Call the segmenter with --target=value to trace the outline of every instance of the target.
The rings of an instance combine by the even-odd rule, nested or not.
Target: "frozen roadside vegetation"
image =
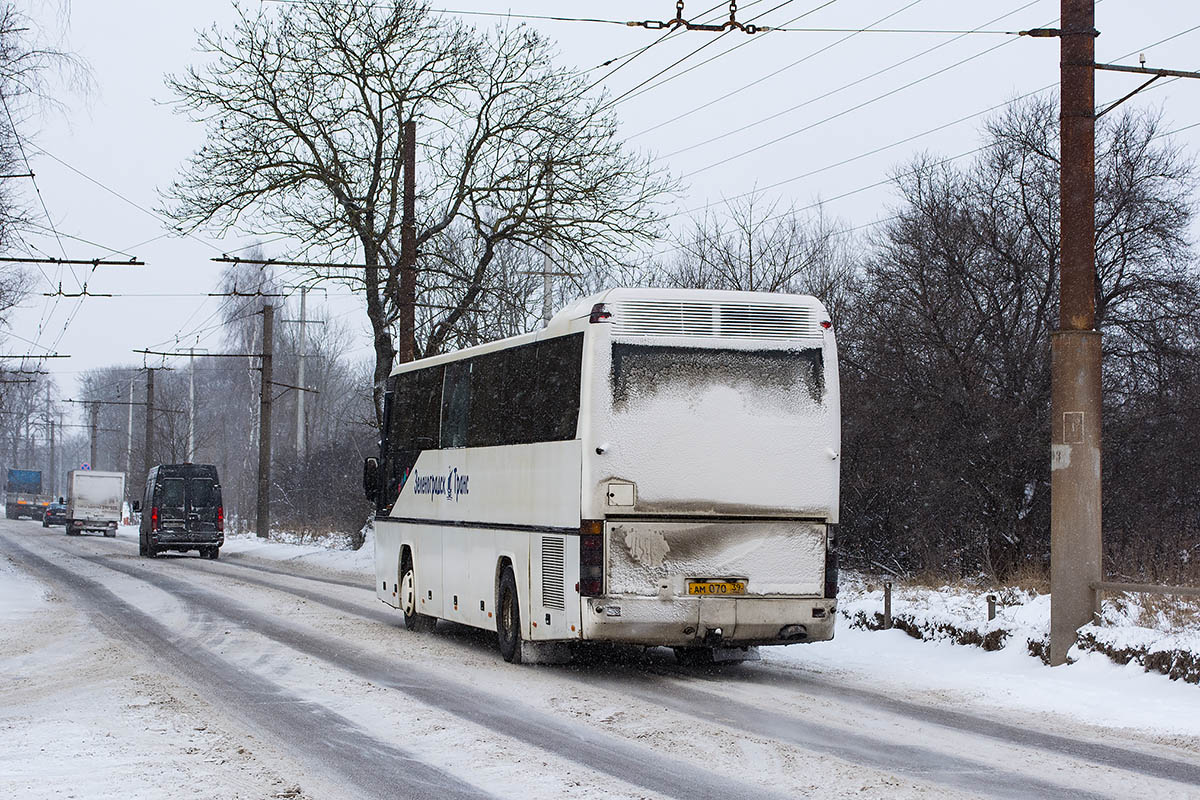
[[[1048,656],[1050,595],[1019,588],[992,589],[963,586],[920,587],[897,584],[893,586],[892,605],[893,626],[917,639],[975,646],[991,651],[1014,649],[1045,661]],[[1200,683],[1200,601],[1144,595],[1124,594],[1104,597],[1100,622],[1083,628],[1071,658],[1078,659],[1089,653],[1101,653],[1121,665],[1129,664],[1189,683]],[[873,631],[883,629],[884,594],[882,583],[851,574],[845,577],[839,596],[839,612],[852,627]],[[997,597],[996,619],[987,620],[987,595]]]

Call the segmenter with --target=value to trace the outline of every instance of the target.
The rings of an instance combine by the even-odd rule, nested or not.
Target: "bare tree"
[[[805,217],[793,208],[780,210],[777,202],[764,205],[760,196],[752,195],[726,207],[720,215],[708,213],[694,221],[692,229],[679,239],[675,254],[662,270],[662,283],[681,287],[810,294],[822,299],[836,321],[854,285],[854,267],[845,234],[818,209],[817,213]]]
[[[847,531],[871,559],[903,565],[977,569],[1003,575],[1027,565],[1041,566],[1048,547],[1049,336],[1057,316],[1058,220],[1057,108],[1048,102],[1023,102],[989,123],[985,153],[965,169],[922,156],[896,177],[902,200],[896,218],[886,227],[865,267],[865,291],[854,307],[843,338]],[[1097,220],[1098,319],[1106,341],[1106,382],[1112,392],[1124,385],[1137,394],[1155,331],[1183,348],[1195,345],[1180,322],[1196,317],[1200,285],[1187,242],[1194,186],[1192,164],[1157,133],[1157,119],[1132,113],[1103,120],[1099,130]],[[1119,483],[1107,486],[1109,497],[1121,494]]]
[[[442,351],[470,310],[488,299],[487,287],[496,280],[496,253],[508,244],[538,249],[550,243],[564,260],[619,260],[632,244],[656,233],[654,199],[671,185],[644,157],[628,152],[616,138],[616,117],[588,94],[581,75],[555,65],[552,44],[527,27],[503,28],[482,32],[428,11],[411,0],[306,0],[280,8],[242,12],[230,34],[214,29],[200,37],[211,64],[168,79],[181,108],[206,124],[209,137],[169,192],[169,212],[184,225],[243,229],[263,235],[286,235],[304,242],[304,253],[362,261],[364,270],[314,270],[313,280],[336,277],[362,292],[374,336],[376,409],[396,352],[396,335],[413,303],[400,271],[405,122],[417,122],[418,147],[416,237],[419,267],[415,295],[420,315],[412,350],[420,356]]]

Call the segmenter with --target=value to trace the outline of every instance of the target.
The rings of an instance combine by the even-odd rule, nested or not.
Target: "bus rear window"
[[[612,389],[614,410],[623,410],[634,398],[651,396],[668,387],[694,393],[708,386],[726,386],[768,396],[794,397],[798,392],[803,399],[820,402],[824,389],[823,355],[819,347],[800,350],[749,350],[661,346],[614,343],[612,358]]]

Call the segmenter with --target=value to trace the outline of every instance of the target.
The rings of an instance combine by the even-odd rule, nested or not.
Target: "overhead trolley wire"
[[[914,0],[906,5],[880,18],[866,27],[814,51],[791,63],[719,97],[713,99],[684,113],[633,134],[630,139],[646,134],[678,121],[684,119],[717,103],[722,102],[737,94],[760,84],[796,66],[849,40],[859,33],[883,22],[905,11],[921,2],[923,0]]]
[[[677,37],[684,35],[687,31],[676,29],[668,29],[664,34],[648,44],[636,50],[608,61],[593,70],[597,69],[621,59],[626,59],[604,75],[590,84],[584,91],[589,91],[605,81],[614,74],[655,46]],[[723,1],[702,12],[699,16],[704,17],[725,6]],[[615,101],[605,104],[605,108],[615,105]],[[753,5],[763,0],[754,0]]]
[[[790,113],[810,104],[822,100],[891,71],[953,43],[964,37],[960,35],[937,44],[873,72],[816,96],[778,111],[768,116],[718,135],[673,151],[660,158],[669,158],[741,133]],[[1038,0],[1032,0],[984,24],[988,25],[1022,11],[1037,4]],[[690,114],[695,113],[696,109],[667,122],[672,122]],[[845,41],[859,32],[848,37],[844,37],[835,44]],[[789,67],[797,65],[811,56],[807,56]],[[699,108],[706,108],[719,100],[715,100]],[[727,98],[738,92],[728,93],[723,99]]]
[[[717,166],[722,165],[764,149],[858,110],[957,68],[969,62],[989,54],[1018,40],[1009,39],[920,77],[882,93],[862,102],[765,142],[686,173],[681,177],[686,178],[705,172]],[[1046,24],[1053,25],[1058,18]]]
[[[602,110],[614,107],[639,89],[705,49],[717,43],[731,33],[733,29],[727,29],[708,41],[648,78],[637,84],[603,105]],[[751,18],[751,22],[785,5],[789,4],[795,0],[786,0],[784,2],[769,11]],[[763,1],[756,0],[746,6],[748,7]],[[915,3],[921,0],[914,0]]]
[[[731,54],[741,48],[761,39],[755,38],[746,40],[735,46],[730,48],[663,80],[646,87],[630,97],[625,99],[632,100],[641,95],[708,64],[718,59]],[[784,23],[786,25],[804,18],[833,4],[839,0],[827,0],[821,4]],[[770,13],[787,4],[783,3],[760,16]],[[643,131],[635,136],[648,131]],[[653,130],[660,126],[647,130]],[[712,104],[708,103],[704,107]]]

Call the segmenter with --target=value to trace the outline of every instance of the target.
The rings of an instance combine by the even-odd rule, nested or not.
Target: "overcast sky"
[[[980,116],[949,124],[1046,86],[1057,92],[1058,41],[991,34],[780,32],[754,35],[692,32],[663,42],[617,71],[602,85],[615,98],[702,45],[706,48],[617,104],[629,144],[655,153],[687,186],[676,211],[688,211],[761,187],[765,200],[804,207],[822,200],[826,213],[850,228],[886,217],[894,196],[886,186],[856,191],[880,182],[918,151],[955,156],[978,147]],[[196,62],[196,30],[212,25],[228,27],[234,19],[229,0],[73,0],[64,26],[61,0],[23,0],[32,18],[90,64],[94,86],[89,92],[61,95],[66,111],[49,113],[28,135],[39,188],[57,230],[90,243],[63,237],[63,249],[73,259],[133,254],[148,266],[102,268],[87,278],[89,291],[162,295],[74,300],[41,296],[61,279],[64,290],[77,288],[70,272],[48,267],[9,329],[14,336],[4,346],[12,352],[67,352],[73,358],[47,362],[66,396],[73,396],[78,373],[101,365],[142,363],[133,348],[222,347],[214,324],[221,300],[206,298],[222,268],[208,259],[247,245],[252,240],[172,237],[152,210],[184,161],[202,143],[203,129],[172,111],[162,77]],[[738,14],[744,20],[781,5],[757,21],[761,25],[856,29],[861,27],[1012,30],[1056,25],[1059,0],[964,2],[960,0],[742,0]],[[1183,0],[1102,1],[1097,4],[1097,61],[1135,64],[1143,51],[1149,66],[1200,70],[1200,30],[1151,46],[1200,25],[1200,4]],[[586,70],[646,44],[663,33],[609,24],[529,21],[560,43],[562,61]],[[631,20],[674,16],[673,0],[584,2],[449,0],[438,8]],[[1130,103],[1162,111],[1165,131],[1200,123],[1200,81],[1176,80],[1138,96]],[[369,356],[369,336],[345,289],[335,289],[327,302],[315,298],[316,312],[346,321],[357,334],[355,355]],[[1117,98],[1141,82],[1135,75],[1098,74],[1097,101]],[[32,235],[28,241],[47,255],[63,254],[52,235]],[[1199,125],[1175,136],[1190,152],[1200,152]],[[694,17],[714,4],[689,0],[684,16]],[[654,85],[714,56],[719,57],[659,86]],[[475,25],[496,24],[496,18],[463,16]],[[269,256],[288,257],[283,246],[266,248]],[[599,79],[611,66],[589,73]]]

